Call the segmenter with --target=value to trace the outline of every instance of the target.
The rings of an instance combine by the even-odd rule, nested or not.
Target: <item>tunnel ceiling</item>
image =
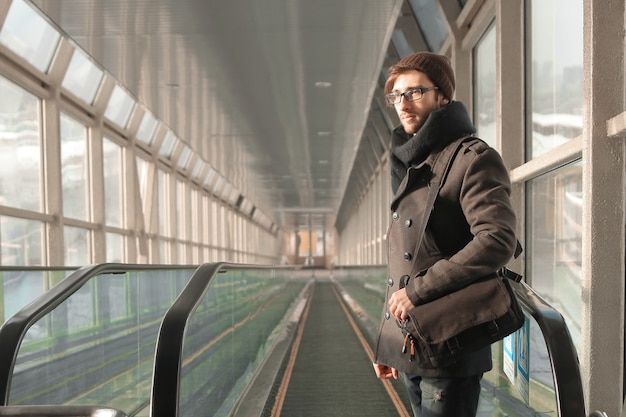
[[[189,0],[32,0],[36,5],[64,32],[145,106],[258,208],[266,213],[282,229],[333,227],[340,209],[350,210],[352,200],[356,200],[383,146],[375,130],[385,123],[379,110],[372,118],[371,107],[394,28],[404,7],[401,0],[247,0],[225,1]],[[354,171],[357,163],[368,168]]]

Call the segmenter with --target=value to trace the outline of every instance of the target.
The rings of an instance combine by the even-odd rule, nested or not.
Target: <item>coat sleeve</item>
[[[471,235],[471,239],[455,253],[438,260],[421,277],[411,280],[411,285],[407,286],[407,294],[414,305],[420,305],[449,293],[497,270],[510,260],[516,248],[515,215],[510,200],[511,187],[508,173],[499,154],[493,149],[486,146],[478,152],[470,149],[455,159],[449,177],[441,191],[443,197],[457,199]],[[454,239],[459,235],[453,230],[447,230],[446,235],[439,238]]]

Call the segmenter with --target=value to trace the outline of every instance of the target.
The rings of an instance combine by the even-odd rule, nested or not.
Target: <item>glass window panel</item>
[[[105,112],[105,116],[120,127],[126,128],[135,104],[134,99],[123,89],[118,85],[116,85],[109,101]]]
[[[440,12],[437,0],[409,0],[414,14],[420,28],[431,51],[438,52],[441,48],[448,34],[447,29]]]
[[[204,195],[202,197],[202,226],[203,224],[202,231],[201,242],[205,244],[209,244],[211,242],[210,238],[211,220],[211,203],[208,196]]]
[[[214,195],[218,196],[219,198],[222,187],[225,183],[224,178],[220,176],[217,180],[214,186],[213,191]]]
[[[577,349],[581,352],[580,335],[582,308],[582,284],[581,280],[582,246],[582,162],[576,162],[527,182],[527,236],[531,237],[531,241],[526,243],[526,276],[533,288],[540,294],[564,316]]]
[[[125,239],[123,235],[114,233],[106,233],[106,262],[118,263],[125,262],[124,250],[125,246]]]
[[[395,49],[399,56],[402,57],[406,56],[412,53],[413,51],[408,42],[403,32],[399,30],[394,30],[392,34],[392,42]]]
[[[217,195],[222,199],[228,201],[229,201],[229,196],[233,188],[231,184],[226,182],[222,190],[220,195]]]
[[[185,183],[181,181],[177,180],[176,185],[177,190],[176,191],[177,195],[173,197],[175,199],[177,207],[176,212],[172,215],[176,217],[175,221],[178,229],[174,232],[177,238],[183,240],[187,239],[186,228],[187,199],[187,194],[186,192],[187,188]]]
[[[150,145],[152,144],[156,130],[158,126],[158,122],[156,118],[150,113],[146,112],[143,117],[139,128],[136,135],[137,139],[145,144]]]
[[[119,227],[124,227],[124,206],[123,177],[122,148],[117,144],[105,138],[104,137],[103,144],[104,191],[105,195],[104,201],[105,207],[105,221],[107,225]]]
[[[216,173],[216,171],[212,168],[210,168],[207,174],[205,179],[204,184],[205,187],[209,187]]]
[[[61,114],[61,149],[63,204],[63,213],[67,217],[84,220],[88,220],[89,211],[88,208],[88,184],[87,141],[87,127],[64,114]]]
[[[530,159],[534,158],[563,143],[582,134],[583,82],[583,0],[531,0],[531,54],[530,59],[532,63],[530,84],[532,97],[530,97],[532,138],[527,146]]]
[[[177,256],[177,264],[186,264],[186,245],[182,242],[177,242],[176,246]]]
[[[23,89],[1,77],[0,78],[0,205],[4,205],[34,211],[41,211],[41,154],[40,129],[38,112],[39,102],[38,98],[30,94]]]
[[[159,262],[163,264],[170,263],[171,259],[169,255],[170,251],[170,242],[162,240],[160,240],[159,243],[159,250],[160,260]]]
[[[99,68],[79,49],[75,49],[69,66],[65,74],[62,86],[87,103],[92,104],[103,77],[103,71]]]
[[[167,158],[171,158],[174,146],[178,140],[174,134],[169,130],[164,139],[159,151],[160,155]]]
[[[205,162],[201,159],[197,158],[196,162],[192,171],[192,177],[197,179],[205,165]]]
[[[64,229],[64,253],[65,265],[70,266],[83,266],[90,263],[91,244],[90,243],[90,234],[89,230],[77,227],[65,226]]]
[[[191,210],[189,211],[191,218],[192,225],[191,230],[191,238],[192,242],[197,243],[201,243],[200,237],[200,233],[202,229],[202,217],[199,212],[200,208],[201,200],[200,192],[196,189],[191,189]]]
[[[188,163],[192,155],[192,151],[188,146],[184,146],[184,147],[177,162],[177,166],[182,169],[186,169]]]
[[[60,34],[42,17],[38,14],[22,0],[13,0],[12,4],[0,33],[0,42],[42,72],[47,72],[58,44],[61,38]]]
[[[131,291],[129,287],[130,280],[128,276],[124,275],[111,275],[104,276],[104,279],[98,281],[99,287],[99,291],[105,291],[105,295],[100,306],[100,314],[105,316],[112,321],[129,317],[129,303],[127,303],[131,296]]]
[[[44,265],[42,244],[43,238],[43,223],[39,221],[22,219],[6,216],[0,216],[0,227],[1,261],[2,265],[21,266],[39,266]]]
[[[170,211],[169,209],[170,195],[169,191],[170,175],[162,170],[158,170],[158,207],[159,229],[159,233],[163,236],[171,236],[170,229],[171,231],[170,222]]]
[[[148,188],[149,174],[149,162],[139,157],[136,157],[137,177],[138,177],[140,194],[142,201],[142,207],[147,207],[146,196]]]
[[[474,116],[475,125],[477,129],[477,135],[494,148],[496,144],[496,33],[495,25],[492,24],[480,41],[476,46],[474,50],[474,87],[474,108],[476,113]]]
[[[238,199],[240,194],[238,190],[236,188],[232,188],[228,197],[228,201],[233,205],[237,202]]]

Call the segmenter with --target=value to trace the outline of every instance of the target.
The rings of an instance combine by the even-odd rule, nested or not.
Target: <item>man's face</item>
[[[407,100],[403,95],[400,102],[394,105],[402,126],[407,134],[411,135],[417,132],[423,125],[431,112],[438,109],[443,105],[449,103],[438,90],[432,90],[423,93],[422,99],[412,102]],[[410,71],[398,75],[394,84],[392,91],[402,93],[410,89],[419,87],[423,88],[434,87],[433,83],[425,73],[418,71]]]

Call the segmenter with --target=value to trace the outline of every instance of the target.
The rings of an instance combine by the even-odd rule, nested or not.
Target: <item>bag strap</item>
[[[436,158],[431,169],[432,175],[428,186],[429,190],[422,219],[419,226],[415,248],[413,256],[414,260],[410,276],[414,276],[418,271],[415,270],[418,251],[424,236],[425,230],[439,192],[445,181],[452,165],[454,159],[465,141],[473,136],[466,136],[458,140],[456,146],[447,146]]]

